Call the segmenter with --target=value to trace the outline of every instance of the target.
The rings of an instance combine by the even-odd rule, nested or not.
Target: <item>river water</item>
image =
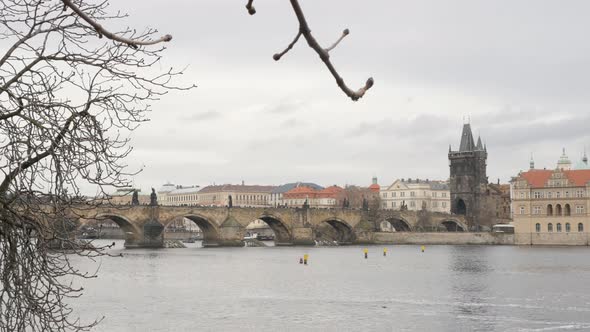
[[[77,265],[89,270],[100,266],[98,278],[84,281],[85,295],[70,302],[84,320],[105,317],[95,331],[405,331],[565,331],[590,330],[590,247],[430,246],[422,253],[419,246],[388,246],[387,257],[382,256],[383,246],[369,246],[369,258],[364,260],[362,246],[333,247],[200,248],[196,245],[185,249],[122,249],[123,241],[118,241],[113,253],[124,253],[122,258],[103,258],[98,263],[76,258]],[[299,258],[309,253],[309,265],[299,265]]]

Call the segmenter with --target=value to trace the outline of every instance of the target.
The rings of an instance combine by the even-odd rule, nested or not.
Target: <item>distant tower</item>
[[[531,152],[530,165],[530,169],[534,169],[535,167],[534,158],[533,160],[533,155]]]
[[[463,126],[459,151],[454,151],[450,150],[448,154],[450,171],[451,212],[455,214],[465,215],[469,225],[478,228],[480,220],[481,210],[483,208],[482,201],[487,190],[488,180],[486,172],[487,148],[483,145],[479,136],[475,145],[470,124],[466,122]]]
[[[582,161],[587,167],[588,164],[588,158],[586,153],[586,149],[584,146],[584,152],[583,156]]]
[[[569,170],[572,168],[572,164],[567,155],[566,154],[565,148],[562,149],[562,154],[560,158],[557,163],[557,169],[562,170]]]

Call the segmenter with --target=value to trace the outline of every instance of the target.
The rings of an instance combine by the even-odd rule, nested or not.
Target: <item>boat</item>
[[[247,235],[242,239],[247,240],[259,239],[258,238],[258,234],[256,233],[247,233]]]

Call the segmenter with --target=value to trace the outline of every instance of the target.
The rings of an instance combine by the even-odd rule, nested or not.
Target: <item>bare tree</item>
[[[151,103],[170,90],[179,88],[171,84],[171,79],[182,73],[170,70],[150,76],[148,68],[159,61],[163,48],[158,43],[171,40],[170,36],[154,38],[156,31],[149,29],[139,32],[129,29],[112,33],[101,26],[98,22],[109,22],[125,17],[119,14],[108,14],[106,1],[93,4],[82,1],[0,0],[0,44],[5,51],[0,57],[0,169],[3,175],[0,187],[0,329],[7,331],[32,330],[37,331],[83,330],[92,327],[96,322],[84,324],[73,318],[66,299],[81,296],[82,288],[73,286],[70,279],[94,277],[93,273],[79,271],[69,260],[72,254],[94,257],[105,254],[105,248],[88,246],[72,240],[70,235],[76,221],[69,213],[71,205],[92,207],[93,202],[82,198],[79,187],[82,183],[96,185],[99,195],[103,195],[102,188],[128,185],[124,159],[130,152],[127,134],[145,120]]]
[[[163,50],[160,43],[172,40],[170,35],[156,36],[157,31],[149,29],[139,32],[129,28],[122,31],[110,32],[102,24],[126,17],[120,14],[109,14],[106,2],[91,3],[81,0],[0,0],[0,44],[6,52],[0,54],[0,169],[3,175],[0,185],[0,329],[10,331],[54,331],[90,329],[96,322],[84,323],[74,319],[66,299],[80,296],[83,290],[71,282],[71,278],[93,278],[95,274],[77,270],[68,258],[75,254],[93,258],[105,254],[108,247],[92,247],[72,240],[70,235],[77,219],[69,213],[84,206],[89,208],[101,201],[82,197],[80,186],[84,183],[96,186],[98,196],[105,195],[103,188],[129,186],[124,159],[130,152],[127,134],[144,121],[151,102],[173,89],[186,89],[172,85],[172,79],[182,73],[172,69],[150,76],[150,67],[159,61]],[[336,80],[339,87],[353,100],[360,99],[373,84],[372,78],[358,91],[349,90],[330,62],[329,53],[348,33],[348,29],[332,47],[322,49],[313,37],[297,0],[290,0],[300,25],[297,37],[285,51],[274,56],[276,61],[292,47],[301,35],[318,54]],[[250,0],[247,6],[251,15],[255,12]]]

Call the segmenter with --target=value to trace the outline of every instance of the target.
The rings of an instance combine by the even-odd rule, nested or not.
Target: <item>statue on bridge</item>
[[[152,193],[150,195],[150,206],[156,206],[158,205],[157,200],[157,196],[153,187],[152,189]]]
[[[309,208],[309,204],[307,198],[306,199],[304,202],[303,207],[304,209],[308,209]]]
[[[232,208],[233,204],[232,195],[229,195],[228,198],[228,207],[231,208]]]
[[[138,192],[137,190],[134,190],[132,197],[131,204],[132,205],[134,206],[139,205]]]
[[[407,211],[408,209],[407,205],[405,204],[405,200],[403,200],[401,205],[400,206],[400,211]]]
[[[367,211],[369,210],[369,206],[368,201],[363,195],[362,204],[362,210]]]

